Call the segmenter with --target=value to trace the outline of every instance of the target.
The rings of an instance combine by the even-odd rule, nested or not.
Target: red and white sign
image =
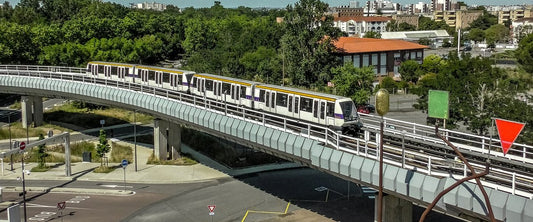
[[[24,150],[26,146],[25,142],[21,142],[19,146],[20,150]]]
[[[504,155],[506,155],[506,154],[524,127],[525,124],[501,119],[495,119],[496,124],[502,147]]]
[[[216,207],[218,206],[215,205],[207,205],[207,208],[209,208],[209,213],[213,213],[214,212]]]
[[[57,205],[58,210],[62,210],[65,209],[66,205],[66,202],[64,201],[62,202],[58,202]]]

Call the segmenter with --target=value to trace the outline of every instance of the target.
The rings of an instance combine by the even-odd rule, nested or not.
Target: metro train
[[[209,99],[221,101],[236,105],[296,119],[326,126],[335,131],[340,131],[344,134],[357,135],[363,125],[353,102],[350,98],[281,86],[267,84],[216,75],[199,73],[189,71],[151,66],[95,61],[87,64],[87,75],[107,79],[160,87],[188,93]]]

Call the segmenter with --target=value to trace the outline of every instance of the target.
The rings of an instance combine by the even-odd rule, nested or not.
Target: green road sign
[[[433,90],[429,90],[428,107],[428,116],[430,117],[444,119],[448,119],[449,117],[449,92],[447,91]]]

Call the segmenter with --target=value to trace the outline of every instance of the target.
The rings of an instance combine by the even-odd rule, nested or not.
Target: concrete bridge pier
[[[383,209],[382,207],[383,214],[382,219],[383,217],[383,222],[409,222],[413,221],[413,216],[412,214],[413,206],[411,202],[407,200],[390,195],[383,195]],[[377,216],[378,202],[376,198],[375,205],[375,221],[377,221]]]
[[[158,119],[154,119],[154,155],[160,160],[177,159],[181,151],[181,128],[176,124],[164,120]]]
[[[22,124],[23,128],[27,128],[32,122],[34,123],[34,127],[42,125],[43,121],[43,108],[42,97],[34,96],[21,96],[22,118]]]

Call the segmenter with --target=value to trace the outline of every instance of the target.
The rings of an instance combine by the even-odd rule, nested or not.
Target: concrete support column
[[[33,117],[34,125],[35,127],[40,126],[43,124],[43,101],[42,97],[34,96],[32,96],[33,104]]]
[[[154,156],[160,160],[167,160],[168,154],[168,133],[169,123],[170,122],[159,119],[155,119],[154,122]]]
[[[382,216],[384,222],[409,222],[413,221],[413,216],[412,214],[413,206],[411,202],[407,200],[390,195],[383,196],[383,218]],[[375,203],[376,204],[375,211],[375,222],[377,219],[377,199]]]
[[[171,152],[171,158],[174,160],[180,158],[181,148],[181,128],[178,124],[170,123],[169,126],[169,134],[168,141]]]
[[[33,121],[33,114],[32,107],[33,99],[29,96],[21,96],[21,108],[22,114],[22,126],[23,128],[27,128]]]

